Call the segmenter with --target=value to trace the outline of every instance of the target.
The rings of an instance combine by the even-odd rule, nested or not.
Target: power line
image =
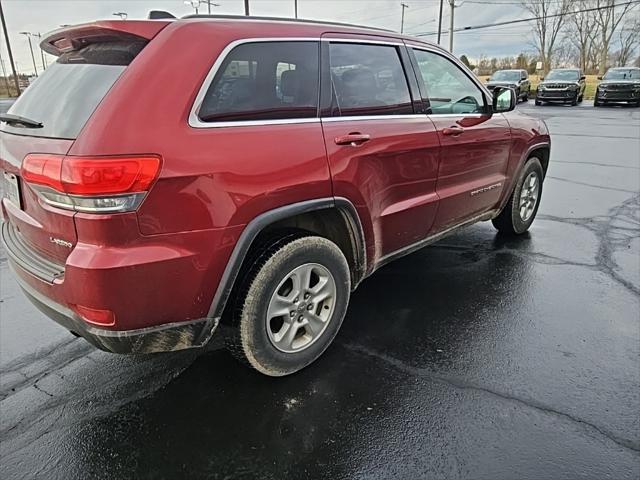
[[[451,30],[454,32],[460,32],[488,28],[505,25],[509,25],[528,22],[538,20],[545,18],[552,18],[564,16],[577,13],[583,13],[618,7],[628,5],[635,5],[640,4],[640,0],[632,0],[627,2],[603,6],[571,11],[572,12],[549,15],[542,17],[532,17],[501,22],[490,24],[485,24],[481,25],[464,27]],[[413,35],[419,37],[437,35],[438,31],[418,34]]]

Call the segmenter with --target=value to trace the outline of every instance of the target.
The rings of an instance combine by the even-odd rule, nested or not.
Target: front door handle
[[[369,134],[362,134],[358,132],[353,132],[346,135],[339,136],[334,139],[334,142],[338,145],[345,145],[358,146],[363,143],[369,141],[371,137]]]
[[[457,136],[462,134],[463,132],[464,134],[464,128],[457,126],[451,126],[453,127],[444,128],[442,131],[443,135],[453,136]]]

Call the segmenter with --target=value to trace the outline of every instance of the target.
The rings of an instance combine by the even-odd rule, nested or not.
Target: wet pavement
[[[244,369],[214,344],[207,351],[132,357],[105,354],[74,338],[38,313],[25,299],[10,276],[4,254],[1,261],[0,400],[0,478],[211,478],[266,479],[341,478],[638,479],[640,468],[640,108],[537,107],[531,103],[518,109],[546,118],[553,136],[552,157],[539,214],[529,235],[517,240],[501,240],[489,223],[479,224],[381,269],[358,288],[336,342],[319,361],[299,374],[281,379],[268,378]]]

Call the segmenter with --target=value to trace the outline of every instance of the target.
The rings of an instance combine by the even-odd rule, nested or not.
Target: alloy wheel
[[[294,353],[306,349],[322,336],[332,318],[336,299],[336,282],[330,271],[322,265],[314,263],[308,263],[295,268],[284,277],[275,290],[270,300],[266,317],[266,327],[270,341],[275,348],[285,353]]]
[[[540,184],[537,172],[530,172],[525,179],[520,193],[519,210],[519,214],[522,221],[526,222],[530,219],[534,212],[538,201]]]

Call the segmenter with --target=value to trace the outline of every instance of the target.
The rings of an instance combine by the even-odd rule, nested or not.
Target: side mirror
[[[603,80],[603,76],[601,75],[600,75],[596,78],[599,80]]]
[[[582,75],[580,78],[580,80],[585,80],[586,78],[586,76]]]
[[[496,87],[493,92],[493,112],[498,113],[502,113],[511,111],[515,109],[516,107],[517,98],[514,90],[510,88],[506,87]]]
[[[538,80],[543,81],[544,79],[544,77],[542,76],[538,78],[540,79]]]

